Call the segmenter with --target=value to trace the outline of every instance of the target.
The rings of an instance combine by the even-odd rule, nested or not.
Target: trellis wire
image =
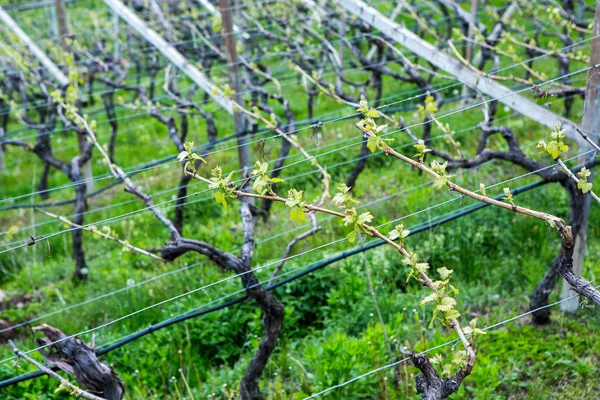
[[[133,312],[97,326],[93,328],[87,329],[75,334],[70,335],[51,343],[29,350],[22,352],[25,354],[30,354],[38,350],[46,348],[52,345],[74,337],[87,334],[99,330],[136,315],[162,305],[198,292],[231,280],[247,274],[257,272],[276,264],[285,261],[299,257],[309,253],[346,240],[348,238],[342,238],[316,247],[301,253],[287,257],[283,259],[270,262],[264,265],[242,273],[234,275],[186,292],[143,308],[137,310]],[[590,150],[564,161],[570,161],[594,152],[596,150]],[[0,361],[0,364],[19,358],[16,355]],[[437,207],[437,205],[416,212],[415,215],[422,213],[430,209]],[[555,165],[542,168],[537,172],[556,166]],[[493,186],[503,185],[506,182],[499,182]],[[523,176],[528,176],[536,171],[525,174]],[[412,214],[402,217],[402,219],[408,218]],[[388,223],[376,226],[377,228]],[[518,178],[512,178],[512,181]]]
[[[358,142],[354,144],[341,147],[331,151],[319,154],[312,158],[316,158],[351,147],[362,142]],[[150,209],[154,207],[159,207],[162,205],[170,203],[175,200],[170,200],[160,203],[154,206],[124,214],[122,215],[131,215],[142,211],[146,209]],[[381,136],[388,136],[394,133],[403,131],[412,127],[424,125],[429,122],[423,122],[408,127],[399,129],[395,131],[384,134]],[[70,228],[50,235],[45,238],[46,239],[80,228]],[[0,254],[30,245],[26,241],[20,245],[7,250],[0,251]],[[473,105],[465,107],[467,110],[477,106],[495,100],[493,99],[489,99]],[[308,161],[305,159],[292,163],[288,164],[278,169],[284,169],[303,162]],[[453,115],[463,110],[462,108],[461,110],[449,112],[437,118],[441,119],[450,115]],[[111,221],[119,217],[115,217],[102,221],[104,222]],[[188,194],[187,196],[181,197],[184,199],[195,195],[197,194]],[[589,67],[584,70],[590,70],[593,67]],[[95,224],[89,224],[85,226],[92,226]],[[513,94],[519,93],[518,90],[517,92],[513,92]],[[548,83],[554,80],[552,80],[545,82]],[[554,78],[555,80],[559,78]],[[508,95],[503,97],[510,96]]]
[[[386,365],[367,372],[342,383],[330,387],[303,399],[303,400],[307,400],[318,397],[332,390],[340,388],[370,375],[390,368],[408,361],[414,356],[411,356]],[[495,324],[483,328],[484,331],[487,331],[524,317],[544,309],[557,305],[575,298],[579,297],[579,293],[566,298],[537,308],[507,319]],[[459,342],[458,338],[414,354],[415,355],[422,355],[430,352]],[[600,288],[600,284],[594,288],[596,288],[596,289]]]
[[[245,301],[246,297],[242,297],[216,306],[209,309],[203,309],[200,311],[192,311],[151,326],[148,328],[126,336],[115,343],[112,341],[102,346],[104,348],[99,351],[98,355],[106,354],[108,352],[128,344],[137,339],[161,329],[183,321],[226,308]],[[376,240],[367,245],[362,245],[359,249],[351,251],[344,251],[339,256],[333,257],[325,261],[312,266],[298,274],[283,280],[279,280],[273,285],[266,288],[268,291],[276,288],[307,275],[330,264],[341,260],[358,253],[372,249],[380,245],[385,244],[385,242]],[[410,235],[445,223],[464,216],[479,209],[489,206],[486,202],[481,204],[476,204],[463,211],[450,216],[443,220],[435,222],[432,221],[425,223],[425,226],[418,227],[411,231]],[[0,388],[39,376],[44,374],[39,372],[26,374],[0,382]],[[515,195],[543,185],[547,183],[546,181],[538,181],[537,183],[528,185],[522,188],[515,190]],[[229,295],[222,297],[222,299],[229,297]],[[593,168],[592,164],[589,168]],[[207,304],[212,304],[212,301]]]
[[[96,208],[80,213],[83,215],[87,215],[128,204],[136,203],[140,200],[137,199],[131,199],[122,202],[103,207]],[[370,158],[378,155],[381,153],[377,152],[375,153],[371,153],[365,156],[360,156],[353,159],[341,162],[328,167],[329,171],[339,166],[344,165],[364,159]],[[177,186],[177,187],[160,191],[151,195],[153,199],[159,196],[177,191],[184,186]],[[51,220],[20,228],[21,231],[46,225],[52,223],[59,223],[59,221]],[[318,173],[318,170],[313,170],[307,172],[295,175],[285,179],[288,181],[301,177]],[[455,134],[458,134],[472,131],[478,128],[478,124],[455,132]],[[499,122],[519,114],[516,111],[511,114],[500,118],[495,119],[495,122]],[[431,138],[430,141],[434,141],[438,139],[446,136],[446,134],[441,134]],[[187,185],[188,188],[202,184],[202,182],[193,182]],[[412,142],[400,146],[399,148],[406,148],[416,143]],[[299,158],[303,155],[300,154],[295,154],[291,157]],[[8,230],[4,232],[0,232],[0,236],[8,234]],[[73,218],[77,214],[72,214],[66,218]],[[0,244],[0,245],[6,247],[7,243]],[[238,173],[243,170],[237,170],[234,172]],[[551,101],[557,101],[561,99],[554,99]],[[338,140],[335,144],[340,144]],[[180,199],[178,197],[172,200]]]
[[[488,99],[442,115],[436,118],[439,120],[474,108],[484,104],[504,98],[519,94],[531,88],[527,87],[502,96]],[[594,65],[539,83],[535,86],[543,86],[554,82],[598,67],[598,65]],[[388,136],[392,134],[428,124],[431,121],[423,121],[423,122],[402,128],[381,135]],[[46,190],[45,192],[81,185],[87,181],[83,180],[76,183],[72,183]],[[227,148],[206,153],[207,156],[216,154],[221,152],[239,148],[241,145],[236,145]],[[362,142],[358,142],[339,148],[333,151],[321,154],[313,157],[314,158],[334,152],[343,150],[361,143]],[[242,146],[247,146],[268,140],[277,138],[282,136],[279,134],[267,139],[261,139],[248,142]],[[0,204],[12,200],[37,194],[36,192],[25,195],[18,196],[8,199],[0,200]],[[383,105],[380,109],[405,101],[413,99],[414,97]],[[305,159],[297,162],[280,167],[279,170],[287,168],[306,161]],[[110,176],[93,178],[89,181],[96,181],[110,178]],[[295,131],[285,134],[292,134],[310,128],[310,127],[296,129]],[[157,166],[169,165],[180,162],[178,161],[171,161]],[[331,123],[341,119],[345,119],[347,117],[341,117],[330,121]],[[421,97],[424,95],[418,95],[417,97]],[[133,171],[127,171],[128,174]],[[449,86],[450,87],[454,86],[457,84]],[[158,167],[156,166],[147,169]]]

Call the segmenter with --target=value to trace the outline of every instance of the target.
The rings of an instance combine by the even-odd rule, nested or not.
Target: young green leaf
[[[444,280],[448,279],[449,277],[453,272],[453,270],[450,270],[445,267],[441,267],[443,268],[438,268],[437,271],[443,281]]]
[[[443,297],[439,302],[436,308],[442,312],[447,312],[451,310],[452,310],[457,303],[455,299],[451,297]]]
[[[427,303],[436,301],[437,302],[439,296],[437,292],[433,292],[425,297],[421,300],[420,304],[423,305]]]
[[[561,125],[560,121],[556,123],[554,131],[552,131],[551,136],[552,140],[547,143],[543,140],[539,140],[537,147],[543,150],[539,153],[547,152],[552,158],[556,160],[564,152],[568,151],[569,147],[564,143],[564,134],[565,130],[561,129]]]
[[[218,191],[214,193],[215,201],[216,199],[217,204],[221,204],[226,211],[228,207],[225,195],[222,192]]]
[[[237,196],[235,193],[236,189],[235,185],[231,184],[231,180],[233,175],[233,171],[225,178],[223,178],[222,173],[222,169],[218,166],[211,171],[212,178],[211,176],[210,181],[212,182],[208,185],[210,189],[216,189],[214,196],[217,203],[222,205],[227,210],[227,205],[226,198],[236,198]]]
[[[365,118],[379,118],[380,116],[380,112],[376,109],[370,109],[364,114]]]
[[[290,211],[290,216],[293,221],[298,222],[302,222],[306,220],[306,217],[303,208],[299,207],[295,206],[297,207],[293,207]]]
[[[367,140],[367,146],[368,148],[372,153],[376,151],[379,147],[381,142],[381,138],[373,135],[374,136],[369,136]]]
[[[366,99],[362,98],[359,103],[360,105],[360,107],[356,109],[356,111],[364,114],[368,112],[369,110],[369,108],[368,103]]]
[[[353,230],[349,233],[346,236],[347,239],[349,243],[353,243],[355,242],[357,237],[359,233],[357,229]]]
[[[331,201],[338,207],[347,209],[351,208],[353,203],[359,204],[360,202],[352,198],[349,194],[351,188],[344,183],[338,186],[339,191]]]
[[[582,190],[583,193],[587,193],[591,191],[593,186],[593,184],[592,183],[587,181],[587,177],[591,176],[591,172],[585,167],[583,167],[581,171],[577,174],[581,177],[578,182],[578,189]]]
[[[389,234],[388,237],[392,240],[400,239],[400,243],[404,246],[404,239],[410,234],[410,230],[406,230],[404,229],[402,224],[398,224]]]
[[[367,212],[360,214],[357,219],[357,224],[359,225],[363,225],[371,222],[374,217],[373,216],[370,212]]]
[[[291,208],[290,212],[290,216],[293,221],[300,222],[305,221],[306,217],[304,212],[305,202],[302,200],[303,196],[303,191],[299,191],[293,188],[288,191],[288,197],[286,201],[285,205]]]
[[[503,188],[503,193],[504,191],[505,197],[502,199],[508,202],[514,207],[516,207],[515,203],[514,202],[513,196],[510,190],[510,188],[506,187],[507,188]]]
[[[438,176],[434,178],[434,185],[433,185],[435,189],[440,189],[448,184],[448,179],[453,175],[448,175],[446,169],[448,164],[447,160],[445,163],[441,164],[435,160],[430,163],[431,168]]]
[[[417,149],[417,153],[412,157],[414,158],[418,158],[420,163],[423,163],[425,155],[427,152],[431,152],[433,150],[428,149],[425,144],[423,140],[418,140],[417,144],[413,145]]]

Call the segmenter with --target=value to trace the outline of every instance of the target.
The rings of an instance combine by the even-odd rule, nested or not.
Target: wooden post
[[[195,0],[203,7],[212,15],[218,15],[219,11],[207,0]],[[238,26],[234,24],[233,25],[233,30],[236,34],[240,34],[240,30]],[[242,36],[246,40],[250,38],[249,34],[245,32],[242,32]],[[240,9],[235,10],[240,12]]]
[[[65,5],[63,0],[55,0],[55,5],[57,18],[61,40],[61,42],[65,51],[69,51],[70,47],[68,43],[69,31]]]
[[[68,20],[64,0],[55,0],[55,7],[60,36],[60,38],[64,51],[70,53],[71,51],[70,38],[70,34],[68,26]],[[94,185],[92,168],[90,160],[81,168],[86,182],[87,191],[91,193],[94,189]],[[84,135],[79,135],[78,140],[80,149],[82,152],[86,144],[86,139]]]
[[[119,0],[103,0],[105,4],[115,12],[133,29],[158,50],[170,61],[175,65],[214,100],[229,113],[233,115],[233,106],[231,102],[214,83],[213,83],[197,68],[192,64],[177,50],[157,33],[149,27],[136,15]]]
[[[467,22],[471,26],[473,25],[478,27],[482,31],[484,30],[484,26],[477,23],[477,19],[471,11],[471,15],[458,4],[453,0],[437,0],[446,7],[452,9],[460,19]],[[473,2],[477,0],[471,0],[471,10],[473,10]]]
[[[68,24],[68,20],[64,0],[55,0],[55,7],[61,42],[63,47],[64,51],[69,53],[71,52],[70,35]],[[81,167],[86,184],[87,191],[91,193],[94,189],[93,173],[90,160]],[[79,135],[78,139],[80,151],[83,151],[86,145],[86,139],[85,135]]]
[[[23,43],[38,60],[46,70],[57,82],[62,88],[64,88],[69,85],[69,80],[65,74],[54,64],[42,50],[38,48],[36,44],[21,29],[5,10],[0,5],[0,19]]]
[[[587,144],[575,130],[575,124],[567,119],[560,116],[524,97],[517,94],[512,90],[485,76],[481,76],[450,56],[444,53],[434,46],[403,27],[387,18],[378,11],[359,0],[336,0],[341,6],[365,22],[408,49],[418,56],[454,76],[463,83],[487,95],[491,96],[516,111],[538,123],[549,128],[553,129],[557,121],[561,122],[567,136],[583,148],[587,148]]]
[[[237,104],[242,104],[241,87],[241,83],[238,65],[238,59],[236,47],[236,42],[233,27],[231,8],[232,10],[232,4],[230,0],[219,0],[223,31],[226,48],[230,89],[235,90],[234,99]],[[247,144],[246,131],[246,119],[243,113],[239,111],[234,111],[235,128],[235,132],[237,136],[238,148],[238,154],[240,167],[244,169],[244,176],[249,176],[250,160],[249,148]]]
[[[599,143],[600,115],[600,71],[596,68],[589,71],[585,97],[584,112],[581,125],[581,130],[585,133],[595,142]],[[575,239],[575,243],[573,259],[573,271],[576,275],[581,276],[583,272],[583,266],[585,258],[586,243],[591,203],[591,197],[586,194],[584,205],[580,211],[583,224]],[[597,65],[600,63],[600,34],[600,1],[596,1],[595,22],[593,32],[593,37],[590,58],[590,66]],[[560,306],[562,311],[571,312],[576,312],[579,306],[579,298],[575,298],[564,302]],[[567,282],[563,281],[561,300],[573,296],[574,293]],[[580,165],[585,164],[593,159],[593,152],[589,157],[580,159]],[[593,170],[590,178],[593,180],[594,174]],[[591,149],[590,145],[587,149]]]

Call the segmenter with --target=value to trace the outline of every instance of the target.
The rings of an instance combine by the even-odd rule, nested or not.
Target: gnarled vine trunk
[[[561,250],[554,260],[551,267],[537,285],[530,297],[530,309],[536,309],[548,305],[550,295],[556,284],[559,276],[559,271],[562,261],[565,256],[566,249],[561,246]],[[573,236],[577,241],[578,234],[587,216],[581,212],[587,195],[582,193],[570,179],[563,184],[569,195],[571,211],[568,220],[568,225],[571,226]],[[550,322],[550,308],[543,308],[533,314],[533,322],[537,324],[546,324]]]

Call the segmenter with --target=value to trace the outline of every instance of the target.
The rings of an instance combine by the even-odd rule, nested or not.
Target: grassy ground
[[[275,291],[287,308],[283,335],[264,375],[263,386],[271,399],[301,398],[389,363],[382,332],[368,288],[361,255],[348,258]],[[0,255],[2,289],[11,299],[31,293],[33,301],[2,311],[2,318],[16,323],[189,265],[189,269],[41,321],[73,334],[229,276],[192,254],[166,266],[85,234],[85,246],[91,278],[83,284],[73,283],[69,233],[52,238],[50,256],[44,246],[33,246]],[[465,321],[478,316],[481,327],[494,324],[527,310],[528,296],[560,248],[558,237],[545,224],[490,208],[409,238],[406,244],[437,268],[447,266],[455,271],[453,280],[461,291],[458,299]],[[261,335],[260,317],[253,304],[243,304],[158,331],[104,357],[126,382],[128,398],[235,398],[239,381]],[[535,328],[526,317],[492,330],[478,341],[477,367],[455,398],[588,398],[599,389],[596,379],[600,357],[596,328],[600,319],[596,310],[584,308],[573,317],[554,310],[551,324]],[[420,351],[453,339],[454,334],[438,326],[427,330],[431,310],[418,305],[425,289],[408,282],[397,253],[380,247],[367,253],[381,310],[398,358],[410,350]],[[356,197],[366,204],[389,195],[387,199],[364,207],[376,216],[376,225],[423,210],[452,198],[451,193],[433,191],[430,187],[414,187],[429,180],[395,160],[379,154],[371,157],[356,186]],[[205,241],[234,252],[241,242],[241,226],[235,205],[225,212],[200,183],[191,188],[199,193],[186,208],[185,236]],[[121,120],[115,160],[125,168],[176,154],[164,127],[146,115]],[[104,345],[161,320],[193,310],[240,290],[239,281],[232,280],[136,315],[97,332],[95,345]],[[353,147],[318,158],[329,169],[334,183],[343,182],[353,168],[360,146],[353,119],[324,125],[320,141],[307,130],[297,133],[298,140],[315,156],[354,142]],[[404,364],[399,367],[399,388],[394,387],[392,369],[372,375],[325,396],[332,399],[397,398],[414,397],[414,368]],[[270,221],[257,223],[256,268],[279,260],[287,243],[302,229],[288,218],[286,209],[275,205]],[[34,191],[42,167],[35,157],[10,148],[6,158],[10,168],[0,174],[0,197],[4,199]],[[157,248],[167,240],[169,232],[146,212],[109,224],[123,238],[140,247]],[[55,221],[30,231],[23,228],[49,219],[31,210],[0,212],[0,232],[18,226],[19,232],[1,237],[5,243],[66,229]],[[457,172],[456,182],[476,190],[482,181],[489,187],[525,172],[507,163],[493,162],[471,172]],[[569,202],[560,186],[546,186],[516,197],[517,203],[566,217]],[[528,155],[540,159],[534,143],[549,136],[549,131],[501,107],[502,124],[513,128]],[[319,175],[305,161],[284,170],[281,194],[291,187],[305,190],[310,200],[320,193]],[[151,194],[177,187],[180,170],[175,163],[137,174],[134,180]],[[2,390],[4,399],[67,398],[65,393],[53,393],[58,384],[46,377]],[[446,118],[466,151],[474,149],[479,130],[469,130],[482,120],[478,108]],[[344,240],[288,261],[283,273],[292,273],[355,246]],[[597,207],[593,207],[584,275],[592,281],[599,272],[600,246]],[[322,219],[323,231],[295,249],[297,255],[345,236],[346,231],[337,221]],[[473,204],[455,201],[405,219],[404,226],[416,226]],[[131,196],[117,187],[89,201],[91,210],[131,200]],[[141,209],[141,204],[135,201],[89,214],[85,222],[93,222]],[[293,79],[285,91],[299,120],[306,118],[306,98]],[[208,156],[209,165],[202,173],[219,164],[226,172],[237,169],[235,149]],[[53,148],[72,147],[57,154],[65,161],[76,154],[74,137],[60,133],[53,135]],[[344,116],[353,110],[320,96],[315,114],[321,117],[335,109]],[[391,101],[410,96],[411,87],[386,80],[385,96]],[[190,126],[190,141],[206,143],[204,123],[194,116]],[[0,364],[0,379],[31,369],[21,362],[18,368],[9,363]],[[233,131],[230,118],[223,112],[216,114],[221,138]],[[507,185],[514,189],[537,179],[529,176],[487,191],[496,196]],[[23,350],[34,346],[29,330],[21,329],[17,343]],[[395,145],[412,155],[413,149],[405,134],[395,133]],[[274,160],[280,143],[265,141],[265,158]],[[51,201],[73,197],[72,187],[52,192]],[[412,101],[400,113],[408,122],[417,122]],[[97,156],[92,166],[96,177],[109,172]],[[51,174],[50,188],[69,183],[56,171]],[[575,121],[581,120],[582,103],[578,100],[570,117]],[[273,265],[258,271],[261,281],[269,278]],[[439,112],[440,116],[461,106],[450,102]],[[174,191],[155,197],[156,202],[171,200]],[[0,347],[0,360],[12,355],[8,347]],[[107,140],[108,126],[100,124],[99,136]],[[27,197],[14,201],[20,203],[40,202],[39,198]],[[52,209],[69,216],[70,205]],[[541,66],[554,76],[555,62]],[[138,111],[119,109],[119,116],[130,116]],[[293,152],[287,164],[301,160],[301,156]],[[355,71],[348,76],[359,80],[367,75]],[[170,217],[174,214],[170,203],[162,207]],[[439,351],[450,359],[453,350],[446,348]],[[444,149],[447,140],[440,138],[435,143]],[[112,181],[108,179],[96,182],[98,188]],[[230,142],[218,146],[218,151],[234,145]],[[297,226],[299,230],[272,237]],[[259,157],[258,145],[253,145],[253,155]],[[561,113],[559,101],[550,106]],[[450,99],[453,88],[444,93]]]

